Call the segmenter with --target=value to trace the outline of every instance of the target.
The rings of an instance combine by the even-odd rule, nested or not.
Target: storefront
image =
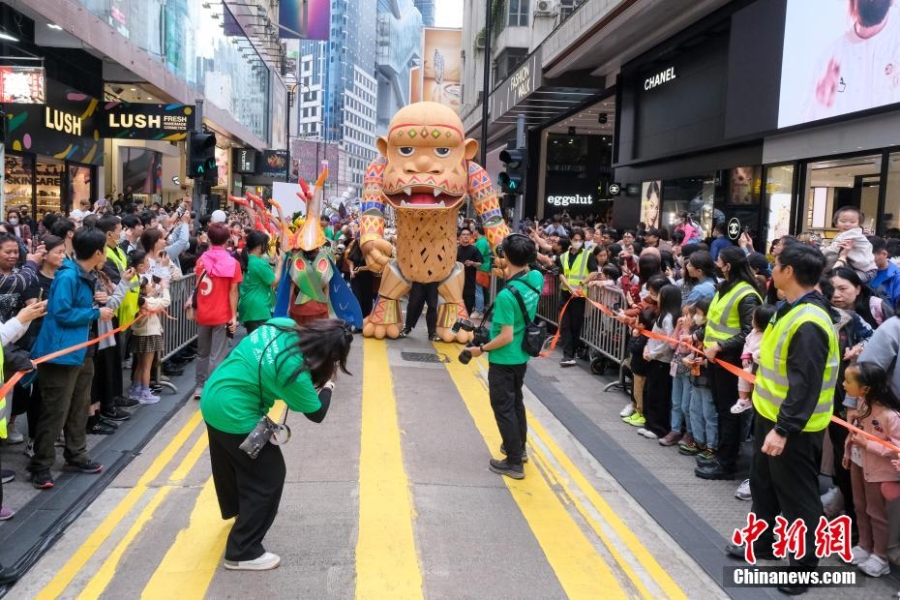
[[[612,150],[612,135],[578,134],[577,126],[572,126],[567,133],[554,133],[552,127],[546,133],[542,187],[543,211],[539,216],[548,217],[564,212],[573,217],[603,218],[613,205],[608,193],[608,187]]]
[[[93,200],[97,197],[97,168],[103,162],[103,146],[98,127],[99,101],[51,81],[47,81],[46,104],[3,104],[6,115],[6,151],[4,165],[4,219],[6,209],[26,205],[38,218],[48,212],[69,211],[83,199]]]

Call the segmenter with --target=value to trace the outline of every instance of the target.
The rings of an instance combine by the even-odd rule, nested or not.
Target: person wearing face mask
[[[585,305],[584,292],[583,288],[588,274],[597,271],[596,258],[583,247],[585,238],[583,230],[575,228],[572,232],[570,248],[559,256],[557,264],[560,272],[560,279],[563,305],[568,305],[560,325],[564,356],[559,365],[566,367],[575,365],[576,348],[579,342],[584,319]]]
[[[7,221],[12,228],[12,233],[22,241],[30,249],[32,240],[32,231],[30,227],[21,220],[19,212],[15,210],[10,210],[7,214]]]

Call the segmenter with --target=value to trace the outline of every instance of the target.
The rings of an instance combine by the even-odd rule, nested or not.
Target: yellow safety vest
[[[581,285],[586,278],[588,273],[588,252],[582,249],[571,264],[569,260],[570,253],[567,250],[561,257],[561,262],[563,269],[563,273],[567,281],[575,287],[581,287]],[[571,291],[568,285],[563,284],[562,288],[567,291]]]
[[[830,315],[821,307],[811,304],[803,304],[792,309],[778,320],[774,325],[770,323],[763,335],[760,350],[760,361],[752,397],[753,404],[759,415],[773,422],[777,422],[778,414],[789,387],[787,375],[787,355],[792,338],[800,326],[806,323],[815,323],[828,335],[829,352],[822,377],[823,383],[814,413],[803,428],[803,432],[815,432],[823,430],[828,426],[833,412],[833,399],[840,361],[838,341]],[[819,374],[811,374],[817,378]]]
[[[127,259],[123,251],[117,247],[114,249],[107,246],[106,251],[107,258],[113,261],[116,265],[121,276],[127,268]]]
[[[742,281],[735,285],[726,294],[716,293],[709,307],[705,330],[704,347],[709,348],[715,343],[727,340],[741,333],[740,313],[736,310],[743,298],[753,294],[761,301],[759,293],[747,283]]]
[[[117,317],[120,325],[125,325],[133,321],[139,310],[137,305],[139,296],[139,289],[134,289],[127,292],[116,312]],[[127,269],[127,259],[123,250],[117,247],[114,249],[107,246],[106,251],[107,258],[115,263],[120,274],[122,276]],[[138,281],[138,277],[132,278],[132,283]]]

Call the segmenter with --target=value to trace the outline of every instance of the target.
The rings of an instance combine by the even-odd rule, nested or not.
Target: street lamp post
[[[292,107],[298,86],[296,75],[290,71],[283,76],[283,80],[287,90],[286,140],[286,144],[287,154],[285,182],[290,182],[291,170],[291,149],[290,128]]]

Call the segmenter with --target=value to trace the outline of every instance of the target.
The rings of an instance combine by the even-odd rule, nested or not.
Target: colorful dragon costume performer
[[[399,337],[401,317],[398,300],[409,291],[412,282],[426,283],[439,282],[438,293],[443,301],[439,309],[437,333],[445,342],[468,342],[473,334],[462,330],[454,334],[451,328],[456,319],[468,317],[463,301],[464,267],[456,261],[457,245],[457,221],[460,208],[467,197],[472,199],[476,211],[483,221],[485,234],[493,249],[510,233],[503,219],[498,197],[487,172],[472,160],[478,149],[478,141],[465,138],[461,120],[453,110],[441,104],[430,102],[420,102],[403,107],[392,119],[387,135],[378,139],[377,146],[382,156],[371,163],[366,172],[360,218],[360,243],[369,269],[382,275],[379,297],[371,315],[364,320],[363,336],[381,339]],[[386,203],[394,209],[396,216],[396,258],[392,259],[392,246],[384,237]]]

